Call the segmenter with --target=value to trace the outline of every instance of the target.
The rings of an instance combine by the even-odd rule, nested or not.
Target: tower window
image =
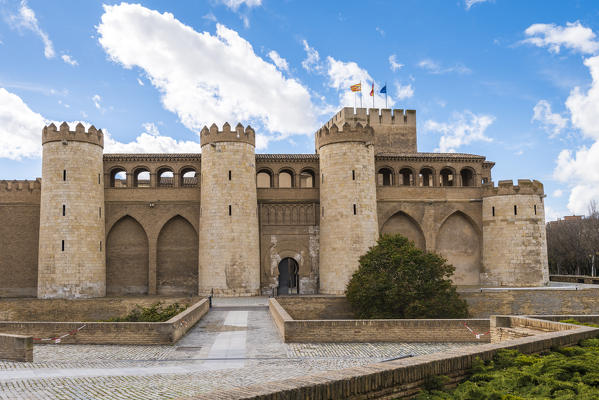
[[[63,204],[62,207],[62,216],[65,216],[66,214],[66,205]]]
[[[100,241],[99,246],[99,250],[101,253],[102,249],[102,241]]]
[[[322,183],[324,183],[324,174],[322,174]]]
[[[356,215],[357,213],[357,211],[356,204],[353,204],[353,214]]]
[[[230,169],[228,172],[228,178],[230,182],[232,178],[232,173]]]
[[[537,215],[537,207],[538,206],[534,205],[534,214]]]
[[[322,207],[321,210],[322,217],[324,217],[324,207]]]
[[[355,180],[355,170],[352,170],[352,180]]]
[[[101,174],[98,174],[98,184],[101,184]]]
[[[495,216],[495,208],[493,205],[492,210],[492,216]]]
[[[64,251],[65,249],[65,242],[66,241],[62,240],[61,247],[61,251]]]
[[[228,206],[229,216],[233,215],[232,214],[232,206],[230,205]]]
[[[102,215],[102,210],[100,206],[99,208],[99,216],[101,219]]]
[[[517,215],[517,205],[514,205],[514,215]]]
[[[63,170],[63,181],[66,181],[66,170]]]

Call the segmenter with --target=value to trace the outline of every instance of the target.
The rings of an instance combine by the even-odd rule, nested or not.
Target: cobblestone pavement
[[[174,346],[72,345],[35,345],[34,350],[34,363],[0,362],[0,399],[171,399],[239,386],[244,386],[305,375],[322,371],[352,367],[408,354],[420,355],[451,349],[465,344],[389,343],[308,344],[284,344],[276,331],[264,302],[254,299],[215,301],[215,307],[183,338]]]

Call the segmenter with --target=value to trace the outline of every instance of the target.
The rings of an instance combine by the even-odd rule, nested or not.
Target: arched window
[[[127,187],[127,174],[125,169],[121,168],[116,168],[111,171],[110,176],[110,187],[114,188],[118,188]]]
[[[180,187],[193,187],[197,186],[197,179],[196,170],[192,168],[186,168],[180,171]]]
[[[315,179],[314,178],[314,172],[310,170],[305,170],[300,173],[300,187],[303,188],[313,188],[314,186]]]
[[[134,179],[133,186],[136,187],[150,187],[150,173],[147,169],[143,168],[140,168],[136,169],[133,177]]]
[[[452,170],[448,168],[445,168],[440,171],[440,186],[444,186],[445,187],[450,186],[454,186],[454,174]]]
[[[463,168],[460,173],[462,182],[462,186],[474,186],[474,175],[471,169],[467,168]]]
[[[158,182],[158,186],[161,187],[173,187],[174,185],[174,174],[172,170],[168,168],[163,168],[159,170],[158,171],[157,176]]]
[[[294,186],[293,177],[293,172],[289,170],[284,170],[280,172],[279,173],[279,188],[291,188]]]
[[[414,184],[413,181],[414,181],[413,174],[412,170],[408,168],[404,168],[399,171],[400,177],[400,185],[406,186],[410,186]]]
[[[391,169],[387,168],[382,168],[378,171],[377,178],[377,184],[380,186],[392,186],[393,184],[393,172]]]
[[[262,170],[257,173],[257,188],[271,188],[272,186],[272,177],[270,172],[266,170]]]
[[[423,168],[420,170],[419,177],[419,186],[426,187],[432,187],[433,185],[433,172],[431,169],[427,168]]]

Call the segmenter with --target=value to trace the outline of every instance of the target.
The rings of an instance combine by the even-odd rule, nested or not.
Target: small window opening
[[[230,182],[232,178],[232,173],[230,169],[228,172],[228,178]]]
[[[324,174],[322,174],[322,183],[324,183]]]
[[[514,205],[514,215],[517,215],[517,207],[518,206]]]
[[[534,205],[534,214],[537,215],[537,207],[538,206]]]
[[[356,215],[357,213],[357,211],[356,204],[353,204],[353,214]]]
[[[493,205],[492,210],[492,216],[495,216],[495,208]]]
[[[102,249],[102,241],[100,241],[99,250],[101,253]]]
[[[66,181],[66,170],[63,170],[63,181]]]
[[[230,204],[228,207],[229,212],[229,216],[233,215],[232,214],[232,207]]]
[[[66,214],[66,205],[63,204],[62,207],[62,216],[65,216]]]
[[[100,206],[99,208],[99,216],[101,219],[102,215],[102,210]]]
[[[61,245],[61,250],[64,251],[65,249],[65,242],[63,239]]]
[[[322,217],[324,217],[324,207],[322,207],[321,210]]]
[[[352,180],[355,180],[355,170],[352,170]]]
[[[98,174],[98,184],[101,184],[101,174]]]

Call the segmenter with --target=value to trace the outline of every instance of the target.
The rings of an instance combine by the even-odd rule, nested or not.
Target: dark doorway
[[[279,295],[294,294],[299,294],[299,286],[298,284],[299,278],[298,274],[299,270],[297,262],[292,258],[287,257],[280,261],[278,268],[279,270],[279,285],[277,290]]]

